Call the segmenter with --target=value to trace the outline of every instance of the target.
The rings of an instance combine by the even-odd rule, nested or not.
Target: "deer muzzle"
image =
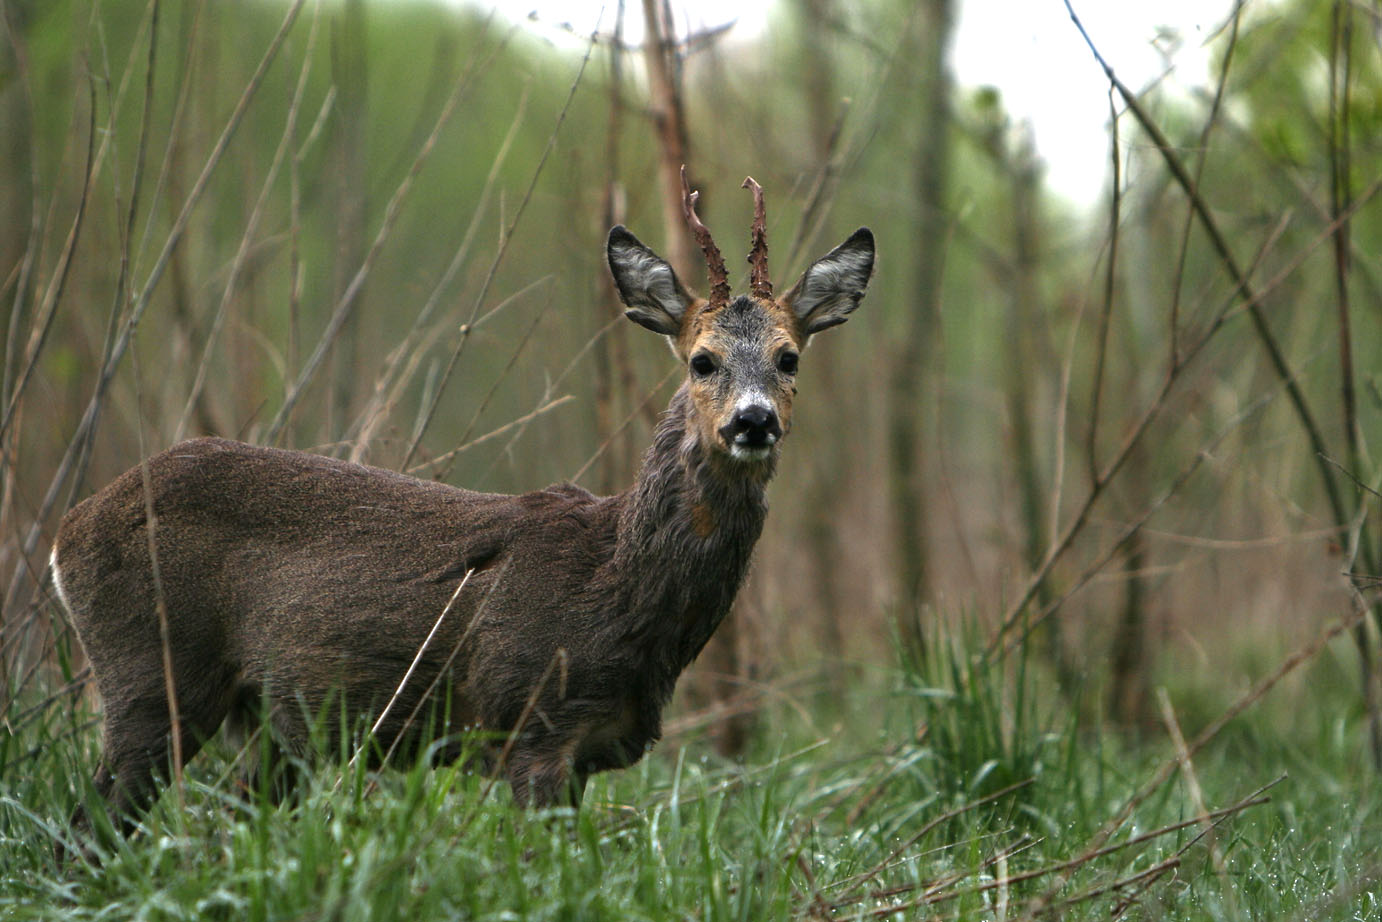
[[[728,446],[733,457],[743,460],[761,459],[767,456],[773,446],[782,436],[782,428],[777,413],[771,408],[760,403],[750,403],[736,409],[730,421],[719,429],[720,434]]]

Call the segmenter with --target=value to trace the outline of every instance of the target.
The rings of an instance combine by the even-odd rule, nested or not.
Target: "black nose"
[[[745,447],[763,447],[773,444],[781,435],[782,430],[777,415],[771,408],[756,404],[738,409],[730,422],[719,430],[726,442]]]

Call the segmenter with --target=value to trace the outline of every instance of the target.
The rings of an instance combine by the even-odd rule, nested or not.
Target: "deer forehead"
[[[773,362],[778,352],[785,346],[799,347],[800,331],[795,315],[779,303],[741,295],[719,310],[700,310],[683,329],[682,349],[687,358],[704,349],[738,365],[751,365]]]

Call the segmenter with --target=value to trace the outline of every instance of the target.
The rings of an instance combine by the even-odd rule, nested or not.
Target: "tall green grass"
[[[702,919],[1018,919],[1040,898],[1056,919],[1377,919],[1375,883],[1382,860],[1381,796],[1363,761],[1361,713],[1310,720],[1288,738],[1271,712],[1249,712],[1194,761],[1209,809],[1238,806],[1264,786],[1268,800],[1218,818],[1209,843],[1182,778],[1173,778],[1140,803],[1098,854],[1088,854],[1093,838],[1174,751],[1166,744],[1132,744],[1086,723],[1021,660],[987,666],[964,635],[935,637],[924,659],[877,678],[860,677],[842,699],[821,691],[766,713],[752,756],[741,764],[716,760],[694,739],[670,741],[629,771],[596,777],[581,811],[534,813],[514,809],[506,790],[458,765],[431,769],[424,762],[376,772],[326,754],[312,764],[295,796],[281,803],[236,785],[236,755],[216,744],[189,765],[180,798],[165,794],[130,837],[90,843],[87,857],[63,862],[54,853],[97,757],[92,715],[75,695],[11,703],[0,743],[0,916],[9,919]],[[1324,715],[1306,684],[1297,694],[1300,713]],[[794,716],[801,708],[833,731],[814,735]]]

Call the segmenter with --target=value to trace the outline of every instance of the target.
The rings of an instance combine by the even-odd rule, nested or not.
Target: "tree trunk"
[[[1127,543],[1124,552],[1125,594],[1123,612],[1116,630],[1111,652],[1111,687],[1109,702],[1112,717],[1129,729],[1151,726],[1153,720],[1150,706],[1146,619],[1146,555],[1145,540],[1140,532],[1135,532]]]
[[[922,512],[928,480],[921,436],[929,424],[939,424],[925,412],[940,317],[943,274],[949,219],[945,204],[949,172],[949,136],[951,81],[947,64],[947,53],[953,26],[953,0],[925,0],[919,17],[918,69],[921,75],[918,149],[916,155],[917,223],[915,237],[918,252],[915,297],[902,341],[894,360],[890,392],[890,478],[895,517],[897,602],[900,634],[910,653],[919,653],[924,646],[919,607],[928,595],[928,546]]]
[[[1038,358],[1032,353],[1039,348],[1047,326],[1042,319],[1038,280],[1040,231],[1038,210],[1040,171],[1029,131],[1021,131],[1012,149],[1001,152],[1002,164],[1011,181],[1011,217],[1013,233],[1013,273],[1008,285],[1011,292],[1009,334],[1004,340],[1008,352],[1004,364],[1006,402],[1012,434],[1012,450],[1021,519],[1024,564],[1033,572],[1040,566],[1046,554],[1048,494],[1034,430],[1038,409],[1035,403],[1041,392]],[[1077,678],[1064,648],[1059,618],[1048,618],[1038,630],[1048,657],[1064,687],[1072,688]],[[1038,584],[1036,598],[1038,610],[1044,610],[1056,595],[1049,580]]]
[[[688,160],[687,134],[679,84],[675,33],[658,0],[643,0],[646,35],[645,51],[650,89],[649,109],[657,138],[659,155],[658,176],[664,223],[664,243],[661,252],[683,281],[696,287],[692,281],[691,239],[683,217],[682,204],[681,170]]]
[[[840,505],[838,472],[846,468],[842,448],[850,440],[828,438],[817,440],[806,476],[801,507],[806,518],[804,532],[806,551],[812,563],[809,569],[814,585],[811,615],[820,626],[827,675],[838,692],[843,690],[843,663],[848,639],[839,602],[840,549],[836,537]],[[834,20],[834,0],[796,0],[801,64],[800,85],[804,94],[814,161],[812,168],[820,173],[826,170],[831,156],[839,103],[835,87],[835,70],[829,43],[825,41],[827,24]],[[811,367],[814,389],[823,394],[840,393],[838,363],[827,356],[814,356]],[[815,404],[812,414],[820,431],[836,432],[849,426],[838,406],[829,400]],[[815,349],[830,348],[817,343]]]

